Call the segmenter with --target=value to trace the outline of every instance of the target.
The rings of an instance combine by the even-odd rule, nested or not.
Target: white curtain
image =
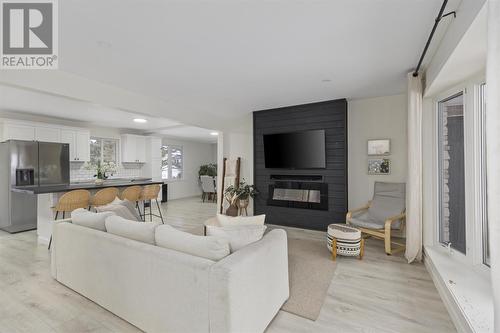
[[[406,203],[406,251],[405,256],[409,263],[416,261],[420,261],[422,257],[422,87],[420,75],[415,77],[409,72],[408,77],[408,124],[407,128],[408,134],[408,167]]]
[[[495,332],[500,332],[500,0],[489,0],[488,6],[488,45],[487,66],[486,119],[487,171],[488,217],[489,227],[492,283],[493,289],[495,313],[494,318]]]

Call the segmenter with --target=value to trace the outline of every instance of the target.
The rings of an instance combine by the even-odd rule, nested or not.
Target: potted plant
[[[90,162],[85,164],[85,169],[95,171],[96,175],[92,176],[96,178],[95,183],[98,184],[102,184],[109,176],[107,175],[108,173],[112,175],[116,171],[117,167],[115,163],[113,162],[103,162],[99,161],[95,162]]]
[[[225,199],[229,202],[230,206],[226,211],[226,215],[233,216],[238,216],[238,211],[242,212],[244,209],[246,213],[250,198],[254,198],[259,192],[254,185],[249,185],[243,180],[238,186],[230,185],[225,191]]]
[[[202,175],[207,175],[213,177],[217,176],[217,164],[212,163],[208,163],[210,164],[201,165],[198,173],[200,178]]]

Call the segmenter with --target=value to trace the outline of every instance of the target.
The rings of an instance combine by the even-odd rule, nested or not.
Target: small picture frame
[[[391,171],[391,163],[390,159],[386,158],[371,158],[369,159],[368,160],[368,174],[371,175],[389,175]]]
[[[368,155],[370,156],[385,155],[389,155],[390,153],[390,139],[378,139],[376,140],[368,140],[367,151]]]

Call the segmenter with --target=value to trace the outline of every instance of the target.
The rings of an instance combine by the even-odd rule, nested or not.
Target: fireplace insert
[[[325,183],[311,182],[281,181],[277,181],[273,184],[269,185],[269,196],[267,202],[268,205],[273,206],[319,210],[328,210],[328,184]]]

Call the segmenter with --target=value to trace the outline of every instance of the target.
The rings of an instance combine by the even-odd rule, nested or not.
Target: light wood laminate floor
[[[267,333],[304,332],[396,332],[400,333],[427,332],[456,332],[446,310],[428,273],[422,264],[407,265],[401,256],[385,256],[381,242],[368,239],[365,259],[361,261],[350,258],[339,257],[335,273],[318,320],[315,322],[281,311],[268,328]],[[55,281],[50,277],[49,254],[45,246],[37,244],[35,231],[11,235],[0,231],[0,333],[32,332],[36,333],[51,332],[141,332],[137,328]],[[168,223],[187,229],[201,228],[203,221],[215,214],[216,204],[201,202],[200,197],[170,201],[162,206]],[[324,233],[287,228],[289,237],[324,240]]]

